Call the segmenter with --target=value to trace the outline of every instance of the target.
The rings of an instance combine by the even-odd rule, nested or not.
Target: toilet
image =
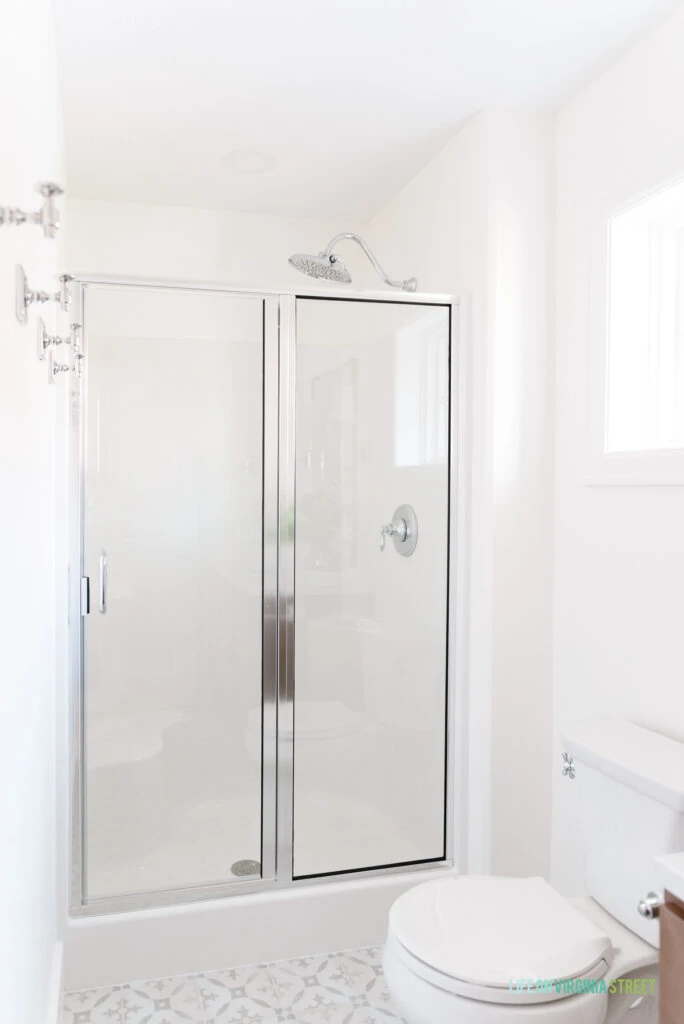
[[[684,745],[633,723],[617,719],[594,719],[564,732],[567,784],[577,786],[577,827],[582,829],[586,897],[567,900],[541,878],[458,876],[430,881],[405,892],[392,906],[383,963],[389,991],[408,1024],[614,1024],[626,1017],[626,1024],[657,1024],[657,1000],[658,922],[638,905],[654,888],[653,863],[656,856],[684,850]]]

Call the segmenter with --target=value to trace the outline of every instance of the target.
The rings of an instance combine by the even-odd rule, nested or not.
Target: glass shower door
[[[446,855],[447,618],[448,604],[450,359],[450,307],[415,303],[299,298],[296,308],[295,516],[293,874],[298,878],[444,859]]]
[[[260,876],[262,856],[262,653],[264,450],[264,299],[218,292],[97,285],[84,286],[86,365],[83,570],[90,582],[90,610],[84,621],[84,793],[85,893],[88,901],[135,893],[168,891]]]

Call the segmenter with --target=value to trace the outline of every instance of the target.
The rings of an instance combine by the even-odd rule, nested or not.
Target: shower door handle
[[[106,615],[107,609],[107,555],[104,550],[100,555],[99,562],[99,612]]]

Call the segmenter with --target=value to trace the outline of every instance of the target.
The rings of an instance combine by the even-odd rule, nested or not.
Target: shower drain
[[[231,867],[231,872],[233,875],[238,877],[260,875],[261,871],[261,866],[259,861],[248,859],[235,861]]]

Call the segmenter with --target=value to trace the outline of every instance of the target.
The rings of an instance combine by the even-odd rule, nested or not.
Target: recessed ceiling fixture
[[[275,169],[277,161],[273,154],[250,149],[241,149],[230,152],[223,157],[222,164],[228,171],[243,175],[259,175],[269,173]]]

